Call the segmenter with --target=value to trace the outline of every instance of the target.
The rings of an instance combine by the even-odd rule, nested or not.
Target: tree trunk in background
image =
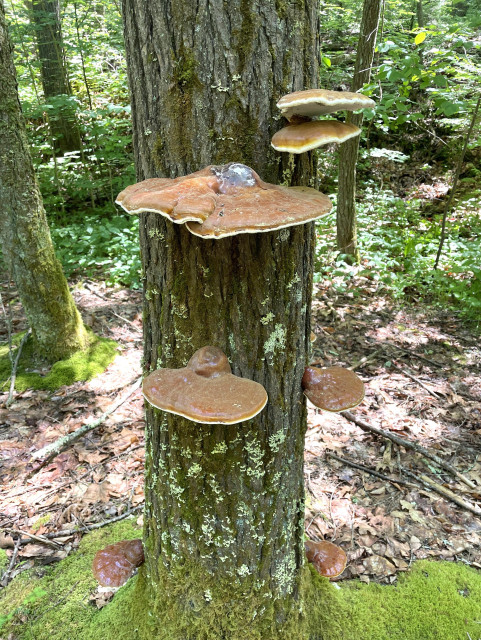
[[[65,61],[63,42],[61,27],[59,0],[32,0],[32,16],[35,28],[45,102],[53,102],[55,108],[49,111],[49,125],[55,142],[56,150],[62,153],[80,149],[81,144],[79,130],[74,111],[71,105],[66,103],[67,98],[71,93]]]
[[[309,345],[314,231],[312,223],[268,233],[246,234],[220,240],[203,240],[158,215],[145,212],[140,220],[144,286],[145,371],[185,365],[195,350],[209,343],[224,349],[235,373],[262,383],[270,396],[267,406],[255,419],[232,426],[199,424],[146,407],[146,496],[144,541],[146,562],[140,573],[135,601],[142,638],[272,640],[304,638],[301,585],[304,519],[303,452],[306,412],[301,386]],[[139,180],[160,175],[174,177],[209,165],[234,161],[246,163],[268,181],[308,183],[314,176],[310,153],[295,162],[274,152],[269,141],[282,122],[275,102],[286,92],[318,85],[318,2],[274,3],[267,0],[210,1],[124,0],[123,7],[134,129],[134,146]]]
[[[0,3],[0,103],[0,201],[2,205],[2,214],[0,218],[0,234],[3,254],[14,280],[40,355],[51,361],[59,360],[87,346],[87,336],[82,321],[69,291],[60,263],[56,259],[42,202],[29,152],[24,123],[19,102],[16,78],[12,55],[13,48],[7,32],[3,3]]]
[[[337,246],[340,252],[347,256],[346,260],[351,263],[359,261],[359,253],[357,243],[357,228],[355,203],[356,167],[359,145],[359,135],[340,145],[339,166],[339,185],[337,209]],[[354,73],[351,87],[351,91],[357,91],[370,80],[371,70],[375,49],[382,2],[381,0],[364,0],[363,11]],[[349,113],[346,120],[361,128],[363,117],[362,113],[356,114]]]

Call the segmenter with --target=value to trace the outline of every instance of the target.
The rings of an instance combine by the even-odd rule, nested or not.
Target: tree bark
[[[80,149],[81,143],[78,125],[73,108],[66,103],[66,98],[72,95],[65,61],[63,41],[61,28],[59,0],[33,0],[31,5],[39,58],[44,96],[46,102],[52,101],[55,108],[49,111],[49,124],[57,151],[63,153]]]
[[[3,254],[14,280],[40,355],[51,361],[62,359],[87,346],[87,335],[71,295],[60,264],[56,259],[44,210],[29,151],[24,122],[19,101],[15,71],[12,56],[13,49],[7,30],[3,6],[0,2],[0,83],[2,87],[0,94],[0,201],[2,205],[2,214],[0,218],[0,233]]]
[[[359,136],[349,140],[341,145],[339,154],[339,185],[337,209],[337,246],[340,252],[345,255],[348,262],[359,262],[359,253],[357,241],[357,227],[355,201],[356,173],[356,167],[359,145]],[[363,11],[354,73],[350,91],[357,91],[370,80],[372,64],[374,55],[382,3],[381,0],[364,0]],[[355,114],[349,113],[346,120],[361,128],[363,120],[363,113]]]
[[[144,361],[146,373],[159,367],[182,367],[197,349],[210,343],[225,350],[235,373],[262,383],[270,396],[266,408],[252,420],[232,426],[199,424],[146,407],[146,500],[144,537],[146,562],[140,574],[135,601],[141,637],[207,640],[234,638],[238,640],[304,638],[301,583],[303,561],[303,447],[307,413],[300,383],[308,357],[314,238],[313,223],[278,231],[206,241],[152,213],[141,214],[141,247],[144,277]],[[314,0],[293,3],[239,0],[233,3],[182,0],[145,2],[124,0],[125,33],[134,126],[134,145],[139,179],[161,175],[173,177],[210,165],[236,161],[251,166],[269,181],[308,183],[314,176],[311,154],[305,154],[299,162],[277,154],[270,148],[270,138],[282,122],[275,104],[283,93],[317,85],[319,54],[317,4]]]

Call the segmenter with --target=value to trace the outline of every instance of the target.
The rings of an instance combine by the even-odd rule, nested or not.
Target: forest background
[[[471,134],[454,201],[447,216],[446,240],[438,269],[433,269],[441,231],[441,221],[468,126],[478,97],[481,62],[480,2],[435,2],[394,0],[384,5],[371,81],[362,91],[376,99],[376,108],[366,113],[359,158],[357,204],[361,264],[349,267],[335,248],[335,211],[318,223],[316,281],[330,280],[340,292],[353,285],[352,278],[367,278],[378,283],[377,291],[399,298],[451,306],[478,325],[481,302],[481,267],[479,257],[481,226],[479,213],[481,158],[479,127]],[[140,287],[140,265],[138,249],[138,218],[125,216],[113,203],[118,192],[135,180],[131,140],[130,111],[120,9],[118,2],[63,2],[60,17],[62,36],[54,46],[61,47],[67,72],[66,93],[45,98],[36,39],[36,28],[27,3],[9,0],[5,4],[15,50],[20,96],[28,127],[31,150],[56,250],[68,277],[93,277],[135,288]],[[362,7],[358,1],[339,3],[321,2],[322,87],[337,90],[350,88]],[[321,150],[318,156],[320,189],[335,199],[337,176],[337,154]],[[52,124],[66,109],[81,138],[72,151],[62,151],[62,133],[57,135]],[[53,34],[52,13],[38,17]],[[35,3],[51,9],[56,3]]]

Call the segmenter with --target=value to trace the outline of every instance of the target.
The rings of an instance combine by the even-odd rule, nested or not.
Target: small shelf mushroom
[[[305,550],[307,559],[321,575],[330,578],[336,577],[343,573],[347,563],[347,558],[346,554],[342,548],[328,541],[323,541],[317,542],[310,540],[305,540]]]
[[[144,561],[144,555],[142,541],[139,539],[132,539],[119,542],[109,545],[96,553],[93,561],[92,568],[94,576],[101,586],[115,588],[119,587],[127,581],[133,574],[136,568],[140,566]]]
[[[302,387],[306,396],[315,406],[327,411],[334,412],[338,412],[353,408],[360,404],[364,398],[365,392],[364,384],[360,379],[353,371],[339,367],[320,368],[314,367],[307,367],[302,378]]]
[[[274,134],[270,144],[278,151],[299,154],[330,143],[342,143],[360,134],[360,129],[352,123],[343,123],[336,120],[312,120],[311,118],[341,110],[353,111],[374,106],[374,101],[366,96],[357,93],[316,89],[292,92],[284,96],[276,104],[284,116],[290,123]]]
[[[290,121],[293,116],[316,117],[314,116],[323,115],[339,111],[353,111],[368,108],[372,108],[375,104],[372,99],[362,94],[342,91],[334,91],[322,89],[312,89],[308,90],[298,91],[283,96],[278,102],[276,106],[280,109],[283,116]]]
[[[130,213],[149,211],[159,213],[175,223],[185,223],[190,233],[205,239],[218,239],[239,234],[266,232],[309,222],[330,212],[332,205],[327,196],[310,187],[284,187],[263,182],[254,170],[238,162],[220,166],[210,166],[195,173],[175,179],[155,178],[127,187],[118,196],[116,202]]]
[[[185,367],[178,369],[163,368],[152,372],[143,380],[143,393],[148,402],[157,408],[182,416],[197,423],[234,424],[251,419],[263,409],[267,401],[267,393],[262,385],[254,381],[241,378],[232,374],[230,365],[226,356],[218,347],[206,346],[195,352]]]

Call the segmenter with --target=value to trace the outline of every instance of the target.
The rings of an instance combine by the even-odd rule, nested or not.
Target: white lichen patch
[[[287,289],[290,289],[295,285],[301,281],[301,278],[299,274],[297,272],[289,283],[288,282]]]
[[[160,240],[164,240],[165,237],[164,234],[157,229],[149,229],[148,232],[149,237],[152,239],[154,238],[158,238]]]
[[[251,440],[247,440],[244,447],[248,455],[248,462],[249,464],[246,470],[247,475],[261,479],[265,474],[263,462],[263,452],[259,442],[254,438]]]
[[[248,575],[252,572],[248,569],[250,568],[246,565],[244,564],[237,569],[237,574],[241,577],[243,577]]]
[[[228,448],[227,444],[224,442],[218,442],[212,450],[211,454],[224,454],[227,452]]]
[[[282,430],[278,430],[273,434],[269,437],[269,445],[272,452],[277,452],[281,444],[285,441],[286,437],[286,432]]]
[[[266,342],[264,344],[264,351],[266,355],[270,355],[274,356],[277,350],[281,350],[285,348],[287,331],[285,327],[281,323],[277,323],[274,330],[270,335]]]
[[[292,552],[290,555],[284,555],[275,569],[273,576],[277,584],[277,589],[283,596],[292,592],[296,566],[295,556]]]
[[[273,313],[271,312],[269,312],[269,313],[262,317],[261,318],[260,320],[261,324],[266,325],[270,323],[275,317]]]
[[[196,477],[200,475],[202,471],[202,467],[199,463],[195,463],[188,469],[187,473],[187,477]]]

